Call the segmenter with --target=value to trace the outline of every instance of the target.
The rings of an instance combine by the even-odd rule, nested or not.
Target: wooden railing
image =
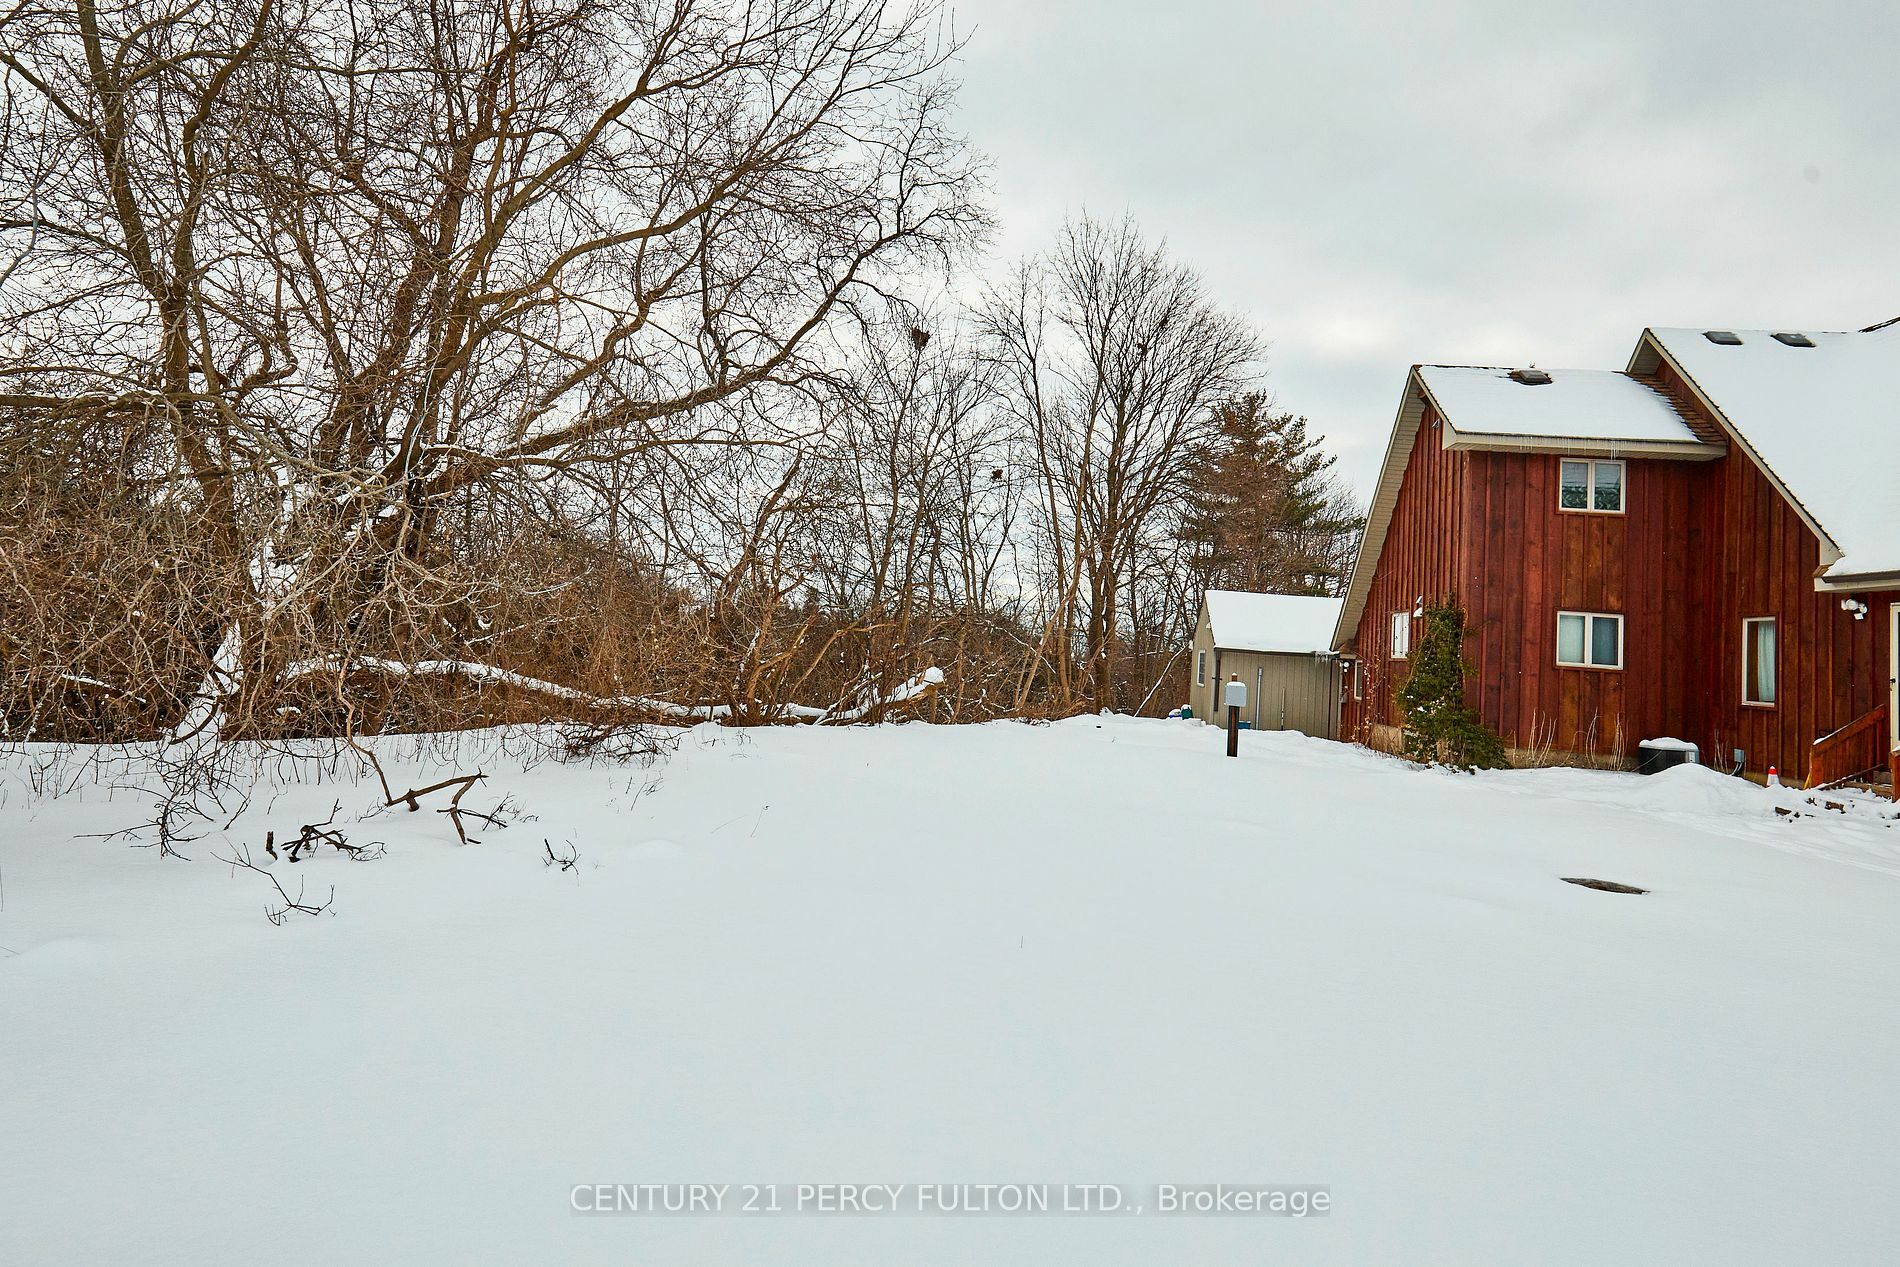
[[[1811,750],[1807,786],[1811,788],[1829,785],[1891,767],[1897,758],[1890,748],[1888,726],[1889,705],[1882,705],[1830,734],[1816,740]]]

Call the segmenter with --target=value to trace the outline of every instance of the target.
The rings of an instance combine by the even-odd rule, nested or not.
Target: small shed
[[[1294,730],[1316,737],[1338,739],[1343,685],[1342,661],[1330,649],[1343,599],[1223,590],[1205,592],[1191,648],[1189,701],[1196,717],[1224,726],[1228,721],[1220,686],[1235,675],[1246,685],[1249,699],[1240,719],[1255,729]]]

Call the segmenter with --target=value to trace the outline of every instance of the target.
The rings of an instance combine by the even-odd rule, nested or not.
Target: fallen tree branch
[[[341,801],[335,801],[329,818],[320,823],[302,825],[299,835],[284,845],[286,859],[293,864],[299,862],[320,845],[326,843],[357,861],[366,861],[382,856],[384,847],[380,841],[370,846],[351,844],[341,830],[332,827],[341,808]],[[275,843],[274,832],[266,832],[265,851],[274,859],[279,857]]]
[[[285,669],[280,679],[286,681],[309,675],[369,672],[398,677],[463,677],[479,683],[506,686],[607,711],[646,712],[679,720],[719,720],[730,716],[732,710],[725,704],[687,705],[655,697],[637,696],[599,696],[480,662],[453,660],[428,660],[411,662],[375,657],[358,657],[347,660],[332,658],[295,662]]]
[[[452,786],[463,785],[457,792],[454,799],[459,801],[460,796],[474,783],[485,779],[485,773],[478,772],[473,775],[452,777],[426,787],[411,790],[402,794],[390,796],[386,802],[387,806],[392,807],[399,803],[405,804],[412,813],[419,810],[418,798]]]
[[[926,699],[944,683],[945,675],[941,669],[933,666],[915,675],[884,696],[873,695],[850,708],[841,710],[828,710],[816,720],[821,724],[849,724],[894,708],[907,706],[914,707]]]
[[[583,705],[590,710],[655,715],[679,722],[729,720],[735,712],[730,704],[685,704],[650,696],[600,696],[479,662],[451,660],[400,661],[378,657],[332,658],[294,662],[280,676],[285,681],[315,674],[344,674],[360,671],[399,677],[462,676],[476,682],[509,687]],[[819,708],[793,703],[766,705],[757,710],[767,721],[776,724],[850,724],[898,707],[913,707],[929,697],[946,680],[942,670],[932,665],[885,695],[867,694],[848,707]]]
[[[403,804],[412,812],[418,812],[420,797],[452,787],[457,789],[447,807],[436,811],[449,816],[462,844],[480,843],[478,839],[472,840],[467,834],[462,815],[475,811],[466,811],[459,805],[463,795],[478,782],[485,780],[486,774],[479,771],[472,775],[455,776],[421,788],[415,788],[400,794],[389,794],[385,804],[387,808]],[[494,814],[476,814],[492,824],[499,825]]]

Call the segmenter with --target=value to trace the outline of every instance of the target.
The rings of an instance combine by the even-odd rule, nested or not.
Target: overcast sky
[[[1250,316],[1271,343],[1270,385],[1282,406],[1307,414],[1341,454],[1341,470],[1363,492],[1371,486],[1410,363],[1435,362],[1621,368],[1644,325],[1850,329],[1900,315],[1900,3],[1723,3],[1170,3],[1166,0],[950,0],[959,29],[968,33],[961,118],[974,144],[992,156],[1001,226],[996,262],[1042,248],[1065,213],[1129,214],[1203,272],[1219,301]]]

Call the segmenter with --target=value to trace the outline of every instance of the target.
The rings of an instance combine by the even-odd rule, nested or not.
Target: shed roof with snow
[[[1823,552],[1824,580],[1835,583],[1900,576],[1900,323],[1891,322],[1855,333],[1732,331],[1733,341],[1712,339],[1705,330],[1657,328],[1647,335],[1834,551]],[[1632,369],[1644,369],[1646,343],[1632,360]]]
[[[1213,646],[1225,650],[1298,654],[1325,654],[1330,651],[1333,634],[1343,599],[1332,597],[1317,597],[1211,589],[1204,595]]]

